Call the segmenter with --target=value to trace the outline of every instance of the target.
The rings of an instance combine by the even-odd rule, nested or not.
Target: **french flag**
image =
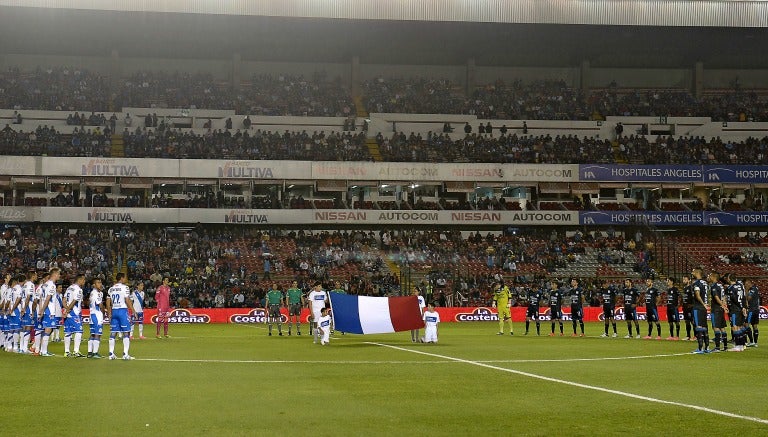
[[[418,301],[417,296],[397,297],[376,297],[349,295],[331,292],[330,299],[335,330],[348,333],[365,334],[391,333],[423,328],[424,324]]]

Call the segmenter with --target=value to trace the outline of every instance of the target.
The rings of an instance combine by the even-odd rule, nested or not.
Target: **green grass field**
[[[310,435],[610,435],[657,435],[738,432],[742,435],[768,435],[767,348],[752,348],[742,353],[691,355],[696,343],[598,338],[603,325],[587,324],[587,338],[522,336],[522,323],[515,323],[516,336],[496,337],[497,323],[442,324],[439,344],[412,344],[408,333],[368,336],[340,335],[328,346],[313,345],[310,336],[267,337],[264,325],[172,325],[170,339],[134,341],[130,352],[138,359],[133,362],[63,358],[60,342],[49,348],[58,357],[44,358],[0,353],[0,371],[3,396],[0,435]],[[690,407],[702,407],[746,417],[728,417]],[[690,405],[665,405],[652,399]],[[107,355],[107,341],[102,341],[101,354]],[[154,337],[154,326],[146,325],[146,332]],[[605,388],[615,392],[598,391],[586,386]],[[625,393],[654,399],[626,397]]]

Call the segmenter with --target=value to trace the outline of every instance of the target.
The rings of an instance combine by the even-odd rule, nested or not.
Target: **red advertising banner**
[[[169,323],[177,324],[182,323],[198,324],[221,323],[248,324],[266,323],[266,311],[261,308],[250,309],[246,308],[197,308],[193,309],[173,309],[169,316]],[[436,308],[442,322],[472,322],[481,321],[498,322],[498,317],[496,308],[482,307],[449,307],[447,308]],[[584,322],[591,322],[604,321],[603,309],[599,307],[584,307]],[[524,321],[527,307],[512,307],[512,320],[516,322]],[[144,313],[144,319],[146,324],[155,324],[157,317],[157,309],[147,309]],[[550,308],[542,307],[539,312],[539,320],[550,320]],[[625,320],[623,307],[617,307],[614,311],[614,316],[617,321]],[[666,307],[661,305],[658,309],[660,321],[666,322]],[[759,318],[763,320],[768,320],[768,307],[760,307]],[[646,320],[646,314],[645,307],[637,307],[638,320]],[[301,323],[307,323],[310,313],[305,307],[300,315]],[[571,321],[570,308],[566,306],[563,310],[563,320]],[[286,309],[281,310],[283,324],[288,321],[288,313]],[[83,324],[90,323],[87,310],[83,310]],[[682,312],[679,308],[680,317],[682,322]]]

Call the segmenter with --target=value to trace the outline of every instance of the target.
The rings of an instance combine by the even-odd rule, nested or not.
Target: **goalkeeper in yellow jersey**
[[[501,283],[498,282],[493,284],[493,307],[498,309],[499,325],[499,331],[497,335],[504,335],[504,330],[505,322],[508,322],[509,326],[510,335],[514,335],[512,327],[512,323],[510,305],[511,292],[510,292],[509,288]]]

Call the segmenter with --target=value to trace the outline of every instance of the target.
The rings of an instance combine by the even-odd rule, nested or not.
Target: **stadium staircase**
[[[368,149],[370,155],[374,160],[376,162],[380,162],[384,160],[382,156],[377,142],[375,138],[366,138],[366,145]]]
[[[111,157],[125,157],[125,149],[123,139],[121,134],[113,134],[111,137]]]
[[[361,95],[358,94],[353,96],[353,102],[355,106],[356,116],[360,118],[368,118],[369,114],[364,105],[363,100]]]
[[[612,141],[612,147],[614,158],[616,163],[621,164],[626,164],[628,163],[624,156],[620,153],[619,145],[619,141]]]

